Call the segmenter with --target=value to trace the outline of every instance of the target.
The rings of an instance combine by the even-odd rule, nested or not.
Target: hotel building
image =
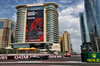
[[[58,14],[57,10],[58,6],[56,3],[44,3],[40,4],[33,4],[23,5],[19,5],[16,7],[17,11],[17,17],[16,32],[16,37],[15,41],[16,43],[11,44],[12,46],[16,48],[21,47],[35,47],[41,49],[45,49],[49,48],[54,49],[58,49],[60,52],[59,36],[58,21]]]

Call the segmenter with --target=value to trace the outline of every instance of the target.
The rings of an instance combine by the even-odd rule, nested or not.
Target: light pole
[[[98,37],[95,37],[97,49],[97,52],[99,52],[98,40]]]

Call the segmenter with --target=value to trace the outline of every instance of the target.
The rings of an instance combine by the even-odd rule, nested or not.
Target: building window
[[[0,29],[3,29],[4,25],[4,21],[0,21]]]
[[[14,24],[12,22],[11,25],[11,30],[14,28]]]
[[[48,5],[48,7],[52,7],[57,8],[53,5]]]
[[[17,10],[20,11],[26,11],[24,10]]]
[[[19,7],[21,8],[17,8],[20,9],[24,9],[24,7]]]

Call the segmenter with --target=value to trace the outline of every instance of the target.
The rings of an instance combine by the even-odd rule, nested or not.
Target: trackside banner
[[[100,53],[88,53],[87,63],[88,62],[95,62],[100,63]]]
[[[35,55],[16,55],[6,56],[2,55],[1,57],[0,55],[0,60],[5,60],[16,59],[14,60],[23,59],[28,59],[32,57],[37,56]],[[56,58],[63,58],[65,56],[61,55],[48,55],[49,59]],[[37,55],[38,56],[46,56],[44,55]]]

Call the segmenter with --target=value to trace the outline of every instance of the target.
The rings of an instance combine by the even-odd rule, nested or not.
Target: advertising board
[[[97,62],[98,63],[99,62],[100,64],[100,53],[88,53],[87,63],[88,62]]]
[[[44,29],[43,31],[44,25],[44,18],[43,14],[44,16],[43,12],[43,8],[44,10],[43,6],[38,6],[40,7],[28,7],[27,10],[27,16],[26,29],[26,42],[43,42],[44,40]]]

